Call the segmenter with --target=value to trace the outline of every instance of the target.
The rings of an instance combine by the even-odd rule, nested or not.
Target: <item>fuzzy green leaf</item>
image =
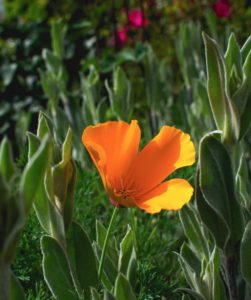
[[[96,289],[91,287],[90,291],[91,289],[91,300],[102,300],[100,295],[99,294]]]
[[[234,184],[233,174],[230,157],[227,151],[221,142],[217,139],[215,134],[207,134],[202,140],[200,144],[199,157],[199,164],[200,172],[199,185],[206,202],[220,217],[227,225],[230,230],[230,237],[233,242],[239,241],[242,235],[243,228],[242,221],[243,223],[240,207],[236,199]]]
[[[41,240],[41,245],[43,256],[43,261],[42,263],[44,275],[46,282],[52,293],[55,298],[62,300],[78,300],[79,298],[77,295],[72,279],[70,270],[68,262],[64,251],[55,239],[49,236],[43,236]]]
[[[115,298],[121,300],[128,300],[128,299],[132,300],[136,300],[136,297],[134,293],[130,284],[126,278],[123,274],[119,273],[115,283],[115,291],[114,289]]]
[[[57,202],[60,206],[64,216],[64,221],[66,231],[67,230],[72,220],[73,210],[74,190],[76,179],[76,170],[75,165],[72,159],[71,153],[72,149],[72,139],[73,137],[71,128],[69,129],[63,145],[62,154],[62,159],[57,165],[53,167],[52,171],[53,181],[53,189],[55,197]]]
[[[233,69],[233,67],[236,71],[236,75],[239,82],[242,80],[242,59],[241,55],[240,48],[236,40],[236,38],[234,34],[232,33],[229,38],[228,45],[225,56],[226,68],[227,73],[230,77]]]
[[[215,240],[218,247],[222,249],[224,249],[229,238],[230,232],[229,233],[229,228],[224,220],[207,202],[200,188],[199,184],[199,180],[200,176],[198,171],[195,193],[195,197],[198,211],[199,211],[200,217],[203,222],[212,234]]]
[[[10,300],[25,300],[25,296],[24,291],[20,283],[12,271],[11,274],[10,291]]]
[[[62,64],[60,59],[56,56],[49,50],[48,49],[44,49],[42,52],[42,56],[46,64],[47,69],[56,75],[59,75],[59,73],[61,70]]]
[[[80,225],[75,222],[74,221],[71,225],[67,234],[67,250],[69,257],[74,273],[76,277],[76,281],[78,284],[82,292],[84,292],[86,299],[90,299],[90,287],[97,287],[98,283],[98,277],[96,261],[92,246],[90,241],[87,235],[84,231]]]
[[[64,40],[66,32],[66,25],[61,21],[55,21],[52,23],[51,32],[52,45],[54,56],[55,54],[58,58],[63,59],[64,47]]]
[[[133,233],[130,227],[128,227],[127,232],[120,244],[120,249],[118,266],[118,270],[126,276],[128,269],[129,264],[131,256],[132,256],[133,248],[133,244],[134,240],[133,237]]]
[[[132,104],[131,85],[130,81],[127,78],[125,73],[120,67],[116,67],[113,72],[113,88],[110,88],[107,82],[106,83],[106,87],[108,91],[110,103],[113,110],[118,119],[127,120],[129,121],[132,110]]]
[[[251,50],[247,56],[247,57],[243,66],[244,78],[243,82],[241,86],[235,95],[235,100],[237,104],[238,102],[238,107],[240,107],[241,117],[240,132],[239,139],[243,138],[250,128],[251,124],[250,114],[249,113],[251,109],[251,56]]]
[[[116,261],[113,260],[107,250],[106,256],[104,262],[104,264],[102,278],[101,278],[103,283],[108,290],[110,290],[114,285],[118,272]],[[97,259],[100,260],[101,254],[101,249],[95,241],[93,244],[93,245]]]
[[[38,124],[37,133],[37,137],[41,139],[42,139],[48,134],[50,136],[51,136],[51,132],[48,122],[47,118],[44,113],[40,112],[39,115]]]
[[[191,269],[193,269],[197,276],[199,277],[201,272],[201,263],[199,259],[189,246],[187,243],[183,243],[180,254],[185,262],[189,265]]]
[[[244,278],[248,284],[251,289],[251,255],[250,257],[251,249],[251,221],[249,221],[245,229],[241,243],[240,251],[241,271]]]
[[[251,49],[251,34],[245,42],[241,49],[242,61],[244,62],[249,54]]]
[[[186,206],[179,213],[180,219],[185,233],[187,237],[191,243],[194,250],[196,250],[200,256],[208,256],[208,251],[207,244],[206,242],[204,233],[203,233],[201,225],[196,215],[195,211],[192,207]]]
[[[231,99],[230,100],[227,84],[227,77],[224,60],[219,48],[216,42],[204,33],[203,32],[203,37],[205,45],[206,50],[207,80],[207,85],[208,93],[210,104],[214,117],[216,124],[218,129],[223,131],[223,137],[227,142],[231,142],[237,139],[239,135],[240,126],[239,113]]]
[[[112,294],[106,290],[105,290],[103,299],[106,300],[116,300]]]
[[[0,147],[0,172],[6,182],[9,182],[16,171],[16,165],[15,167],[12,151],[11,146],[9,140],[5,137],[2,141]]]
[[[28,154],[28,159],[30,160],[34,154],[35,154],[39,147],[41,143],[40,139],[37,136],[30,132],[27,132],[28,140],[29,149]]]
[[[223,130],[225,121],[224,116],[226,113],[226,105],[225,80],[225,74],[223,57],[220,53],[218,46],[214,40],[210,38],[205,34],[202,35],[204,40],[206,51],[206,55],[207,77],[208,75],[207,85],[208,93],[211,107],[214,117],[218,129]]]
[[[24,202],[24,207],[26,214],[29,212],[31,206],[39,186],[43,180],[45,172],[47,168],[48,161],[50,161],[50,148],[48,136],[41,144],[38,150],[31,159],[28,163],[25,169],[21,179],[20,187]]]
[[[192,298],[190,299],[197,300],[206,300],[203,296],[196,292],[190,289],[186,288],[180,288],[177,291],[177,292],[181,292],[186,294],[190,296]]]
[[[236,176],[237,190],[240,195],[244,205],[245,206],[247,210],[249,210],[251,206],[251,188],[249,179],[248,168],[247,162],[244,153],[239,160],[239,165],[238,170]]]
[[[97,219],[96,221],[96,240],[99,247],[102,248],[104,244],[105,239],[107,231],[105,227],[104,227],[102,223],[100,223]]]

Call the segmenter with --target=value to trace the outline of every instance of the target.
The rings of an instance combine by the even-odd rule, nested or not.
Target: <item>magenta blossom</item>
[[[226,18],[230,17],[231,12],[231,8],[230,4],[228,0],[217,0],[213,7],[216,14],[218,18]]]
[[[117,36],[118,42],[120,46],[124,45],[126,42],[128,37],[127,36],[127,27],[125,26],[121,27],[117,32]]]
[[[142,10],[139,8],[134,8],[136,9],[131,9],[129,12],[128,21],[130,26],[134,28],[146,27],[149,23],[149,20],[145,18],[144,17]]]

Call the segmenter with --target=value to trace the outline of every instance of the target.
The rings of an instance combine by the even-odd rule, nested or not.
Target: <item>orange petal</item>
[[[159,184],[171,173],[178,168],[185,166],[192,165],[195,160],[195,149],[189,135],[184,133],[180,130],[175,128],[176,127],[163,126],[158,135],[153,138],[143,149],[139,154],[131,174],[134,180],[135,184],[140,190],[145,192],[150,190]]]
[[[106,169],[106,161],[107,161],[105,152],[104,152],[103,148],[96,144],[89,141],[87,141],[84,143],[87,150],[93,161],[101,176],[104,186],[106,186],[106,181],[105,177]]]
[[[193,193],[193,188],[185,179],[172,179],[161,184],[150,192],[141,197],[141,199],[137,202],[137,206],[149,213],[153,214],[158,212],[162,210],[162,209],[167,210],[178,210],[182,208],[185,204],[189,202]]]
[[[140,140],[140,129],[136,121],[132,121],[131,124],[121,121],[111,121],[93,126],[88,126],[84,131],[82,137],[83,144],[85,145],[99,171],[109,178],[109,181],[114,188],[114,182],[121,182],[123,177],[127,176],[128,170],[136,159]]]

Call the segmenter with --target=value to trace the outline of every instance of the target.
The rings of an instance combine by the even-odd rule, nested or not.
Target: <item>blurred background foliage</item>
[[[170,104],[172,100],[180,97],[180,87],[184,82],[188,86],[186,75],[182,69],[187,64],[200,63],[199,68],[203,70],[203,51],[200,34],[200,30],[204,30],[223,44],[231,31],[235,31],[241,43],[247,37],[250,26],[250,18],[251,10],[246,2],[242,0],[229,2],[229,11],[217,11],[216,6],[217,1],[202,0],[180,1],[156,0],[146,1],[142,0],[136,1],[80,1],[74,0],[57,1],[37,0],[33,1],[21,0],[4,0],[4,10],[0,27],[0,60],[1,64],[0,81],[1,104],[0,113],[1,119],[0,134],[7,134],[11,137],[16,139],[18,146],[24,143],[19,132],[24,132],[30,125],[34,126],[34,113],[47,105],[46,97],[43,92],[40,77],[40,71],[44,69],[44,62],[41,54],[43,48],[51,49],[50,25],[60,20],[65,23],[66,29],[64,41],[64,54],[62,61],[68,74],[67,87],[67,93],[72,102],[76,102],[81,96],[79,75],[87,75],[90,66],[95,66],[99,74],[101,81],[110,80],[112,71],[116,65],[122,65],[134,89],[135,118],[144,111],[146,95],[145,82],[147,74],[145,62],[149,57],[147,44],[150,44],[158,61],[157,67],[161,83]],[[190,24],[197,30],[196,39],[191,45],[191,36],[184,24]],[[101,95],[108,101],[107,91],[101,83]],[[182,116],[180,120],[175,120],[175,124],[183,126],[186,122]],[[197,56],[195,63],[189,56],[190,52]],[[181,58],[189,61],[185,65]],[[198,74],[192,71],[194,78]],[[111,117],[108,112],[105,117]]]
[[[59,139],[64,137],[69,124],[73,129],[75,136],[73,157],[77,160],[78,178],[75,194],[75,217],[87,231],[90,236],[94,236],[94,218],[99,218],[102,222],[107,223],[112,210],[109,206],[96,171],[90,168],[82,169],[83,165],[88,167],[88,159],[84,153],[80,138],[83,129],[86,125],[112,119],[138,119],[141,125],[144,141],[151,138],[163,124],[175,125],[191,133],[196,145],[205,132],[215,129],[207,97],[205,63],[201,32],[204,31],[217,40],[225,50],[229,33],[234,32],[241,46],[250,34],[251,22],[251,12],[250,1],[206,0],[97,0],[93,1],[67,0],[60,1],[36,0],[4,0],[4,7],[0,24],[0,137],[7,135],[13,144],[18,165],[23,168],[27,160],[27,142],[25,134],[27,130],[34,132],[37,125],[37,112],[42,110],[47,112],[56,128]],[[139,299],[161,299],[162,295],[169,299],[181,299],[172,292],[185,283],[178,261],[174,257],[173,251],[178,251],[184,239],[184,235],[178,224],[178,215],[166,212],[150,217],[137,210],[139,249],[139,254],[137,291]],[[41,230],[34,216],[31,214],[18,250],[13,269],[25,288],[28,299],[49,299],[49,292],[42,278],[41,257],[38,241],[41,235]],[[125,232],[125,212],[117,221],[117,235],[122,237]],[[193,168],[184,171],[181,175],[192,181],[194,172]]]

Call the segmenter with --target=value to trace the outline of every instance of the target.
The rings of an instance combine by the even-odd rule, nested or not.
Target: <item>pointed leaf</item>
[[[182,257],[186,262],[186,263],[190,265],[191,269],[193,269],[197,276],[199,277],[201,273],[201,263],[197,256],[196,255],[191,249],[187,243],[183,243],[180,254]]]
[[[249,112],[251,108],[251,59],[251,51],[250,51],[246,59],[243,67],[244,77],[243,83],[242,85],[236,93],[235,96],[235,100],[239,107],[240,107],[241,117],[240,134],[239,139],[243,138],[250,128],[251,124],[251,120],[249,114]]]
[[[34,154],[35,154],[39,147],[41,143],[40,139],[37,136],[30,132],[27,132],[29,148],[28,155],[28,159],[30,160]]]
[[[200,175],[198,170],[198,172],[195,193],[195,197],[197,206],[200,216],[200,217],[203,222],[207,227],[212,234],[218,247],[223,250],[224,249],[229,238],[230,234],[229,228],[224,220],[207,202],[204,197],[199,185],[199,181]]]
[[[115,298],[121,300],[128,300],[128,299],[132,300],[136,300],[136,297],[134,293],[130,284],[126,278],[123,274],[119,273],[115,283],[115,291],[114,289]]]
[[[96,222],[96,240],[98,245],[102,250],[104,243],[107,231],[105,227],[104,227],[102,223],[100,223],[97,219]]]
[[[75,290],[70,271],[69,265],[64,251],[55,239],[51,237],[47,236],[43,236],[41,240],[41,245],[43,256],[43,264],[42,262],[43,267],[44,277],[48,286],[50,289],[54,297],[61,300],[77,300],[79,299]]]
[[[199,157],[200,176],[199,181],[200,188],[207,203],[226,223],[231,232],[231,238],[233,242],[239,241],[242,235],[242,219],[240,207],[236,199],[234,184],[233,174],[230,157],[227,151],[220,141],[212,134],[207,134],[202,140],[200,144]]]
[[[196,252],[203,257],[208,255],[208,250],[203,231],[195,212],[195,211],[192,207],[188,206],[185,206],[179,213],[180,219],[185,233],[187,237],[192,245],[193,249],[197,251]]]
[[[210,270],[210,274],[212,274],[212,278],[213,282],[212,287],[212,299],[216,299],[227,300],[226,291],[225,293],[225,288],[224,284],[222,280],[221,268],[221,264],[219,250],[215,247],[212,253],[210,260],[210,265],[211,263]]]
[[[62,159],[57,165],[53,167],[52,171],[53,181],[53,189],[56,200],[62,211],[64,216],[64,220],[66,232],[72,220],[74,200],[74,191],[76,179],[76,170],[74,162],[73,162],[71,153],[72,149],[72,130],[69,128],[67,135],[63,144],[62,155]]]
[[[203,34],[203,39],[205,44],[206,52],[207,78],[208,77],[207,81],[208,97],[209,95],[210,104],[214,117],[216,124],[218,129],[223,131],[223,137],[227,142],[231,142],[239,137],[239,133],[240,127],[240,123],[238,111],[231,99],[230,100],[227,84],[227,77],[224,60],[221,53],[219,48],[216,42],[204,33]]]
[[[90,287],[98,287],[98,277],[96,261],[92,246],[89,239],[87,235],[79,224],[74,221],[71,225],[67,234],[67,250],[72,267],[76,276],[76,278],[80,288],[84,293],[87,300],[90,296]]]
[[[118,119],[122,119],[125,120],[130,119],[131,109],[132,111],[131,94],[131,84],[128,80],[124,71],[120,67],[116,67],[113,72],[113,86],[111,89],[109,86],[107,82],[106,81],[106,86],[109,96],[110,103],[113,110]]]
[[[249,221],[246,226],[241,243],[240,251],[241,271],[244,278],[248,284],[251,289],[251,259],[250,255],[251,251],[251,221]]]
[[[116,261],[115,263],[113,259],[112,260],[107,250],[107,254],[105,258],[104,263],[102,278],[101,278],[103,283],[106,287],[106,288],[110,290],[114,284],[118,273]],[[101,252],[102,252],[100,247],[98,246],[96,242],[94,242],[93,245],[97,259],[100,260]]]
[[[242,79],[242,59],[241,55],[240,48],[236,40],[236,38],[234,34],[232,33],[229,38],[228,45],[225,56],[227,74],[231,74],[233,68],[235,68],[236,72],[237,72],[237,76],[240,82]]]
[[[137,262],[136,253],[134,249],[134,247],[128,264],[128,265],[126,277],[129,281],[133,289],[134,288],[135,288],[137,281]]]
[[[58,75],[62,66],[61,60],[56,56],[49,50],[47,49],[43,49],[42,54],[42,56],[46,64],[47,70],[50,71],[56,75]]]
[[[24,291],[20,283],[16,277],[13,273],[12,271],[11,273],[10,291],[10,300],[25,300],[25,296]]]
[[[63,59],[64,47],[64,40],[66,32],[66,25],[61,21],[55,21],[52,23],[51,32],[51,36],[53,52],[58,58]]]
[[[133,234],[132,229],[128,226],[127,232],[120,244],[120,250],[119,257],[118,270],[126,276],[130,259],[132,255],[133,247],[133,242],[134,242],[133,238]]]
[[[105,290],[104,294],[104,298],[102,299],[107,300],[116,300],[112,294],[106,290]]]
[[[243,202],[243,203],[248,211],[251,206],[251,188],[249,179],[248,168],[247,162],[245,157],[245,153],[244,152],[239,161],[239,167],[237,172],[236,177],[237,190],[240,195]]]
[[[250,52],[251,48],[251,34],[245,42],[242,48],[241,49],[242,60],[243,62],[245,61],[247,57]]]
[[[226,113],[226,104],[225,81],[225,77],[224,62],[217,45],[215,41],[207,36],[206,34],[203,34],[203,39],[205,44],[206,52],[206,57],[207,75],[208,77],[207,82],[207,86],[210,103],[216,124],[218,129],[223,130],[225,121],[224,116]]]
[[[9,140],[5,137],[2,141],[0,147],[0,172],[6,182],[9,182],[16,171],[16,165],[15,167],[12,151],[11,146]]]
[[[91,287],[91,300],[102,300],[100,295],[99,294],[96,289]]]
[[[175,291],[180,292],[181,292],[186,294],[190,296],[193,300],[206,300],[203,296],[196,292],[190,289],[186,288],[179,288],[179,289]]]
[[[31,159],[28,163],[26,167],[22,176],[20,186],[21,192],[24,200],[24,204],[26,215],[29,211],[31,206],[39,186],[44,178],[44,175],[47,168],[47,164],[50,159],[50,148],[49,141],[48,137],[43,140],[38,150]]]
[[[50,136],[51,136],[51,132],[48,122],[48,120],[44,113],[40,112],[39,115],[38,123],[37,134],[38,138],[42,139],[48,134]]]

